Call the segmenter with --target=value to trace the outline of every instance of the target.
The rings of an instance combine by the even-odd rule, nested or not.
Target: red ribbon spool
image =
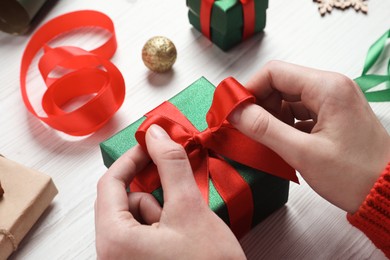
[[[125,95],[125,85],[123,77],[119,70],[109,60],[115,53],[117,46],[113,22],[108,16],[100,12],[88,10],[83,10],[66,14],[53,19],[37,30],[28,43],[22,58],[20,76],[22,98],[27,108],[33,115],[52,127],[69,135],[80,136],[91,134],[103,126],[115,113],[123,103]],[[65,46],[49,48],[46,44],[59,35],[81,27],[87,26],[99,27],[110,32],[111,36],[103,45],[91,51],[87,51],[77,47]],[[37,52],[44,47],[44,54],[39,61],[39,70],[46,84],[47,89],[42,98],[42,107],[48,117],[39,116],[31,104],[27,93],[26,78],[29,67]],[[78,108],[70,112],[63,111],[63,107],[67,102],[85,95],[94,95],[90,100]],[[48,75],[55,69],[61,67],[72,71],[59,78],[52,78]]]

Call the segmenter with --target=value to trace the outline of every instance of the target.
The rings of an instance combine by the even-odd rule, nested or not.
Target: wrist
[[[380,177],[385,173],[388,168],[390,155],[390,136],[386,133],[386,138],[382,138],[381,145],[376,145],[374,150],[366,151],[368,156],[363,160],[362,158],[361,161],[360,166],[358,166],[356,173],[360,172],[360,174],[356,174],[355,177],[357,181],[355,182],[356,188],[355,186],[356,193],[352,204],[350,208],[347,212],[354,214],[360,207],[370,193]]]

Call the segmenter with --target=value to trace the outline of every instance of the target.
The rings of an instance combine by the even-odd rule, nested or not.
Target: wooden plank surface
[[[112,60],[122,72],[126,82],[126,98],[122,107],[109,124],[93,135],[82,138],[69,137],[50,129],[28,113],[22,102],[19,87],[19,67],[22,54],[30,35],[13,36],[0,32],[0,132],[0,153],[13,160],[51,175],[60,191],[52,205],[23,241],[11,259],[96,259],[93,207],[96,195],[96,182],[105,171],[98,144],[135,120],[154,107],[175,94],[203,75],[215,85],[228,76],[233,76],[244,83],[269,60],[277,59],[326,70],[337,71],[353,78],[360,75],[368,47],[390,27],[390,0],[367,0],[369,8],[367,16],[351,9],[344,11],[335,10],[332,14],[321,17],[314,2],[310,0],[270,0],[265,33],[256,36],[226,53],[216,47],[192,28],[187,19],[187,10],[184,1],[174,0],[167,1],[149,0],[84,0],[80,1],[56,1],[42,18],[40,24],[58,15],[75,10],[88,9],[103,11],[113,19],[116,28],[118,43],[117,53]],[[302,181],[301,185],[291,184],[290,199],[286,206],[260,224],[240,241],[249,259],[384,259],[384,255],[359,231],[351,226],[346,220],[344,212],[331,205],[316,194]],[[178,50],[178,58],[172,72],[160,75],[149,72],[142,63],[141,50],[146,40],[155,35],[163,35],[173,40]],[[103,42],[105,35],[90,29],[84,29],[55,41],[55,44],[70,44],[90,49]],[[39,95],[43,90],[36,64],[29,70],[28,83],[33,103],[39,106]],[[390,131],[390,103],[371,104],[383,125]]]

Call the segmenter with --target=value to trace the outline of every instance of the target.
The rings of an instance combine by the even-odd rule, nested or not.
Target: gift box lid
[[[228,33],[230,30],[241,29],[243,26],[243,13],[242,6],[239,0],[215,0],[212,10],[210,25],[213,29],[224,35]],[[268,7],[268,0],[253,0],[255,5],[256,22],[255,23],[255,32],[261,31],[264,27],[261,21],[263,20],[262,16],[264,16]],[[201,0],[187,0],[186,2],[188,7],[193,14],[195,16],[199,19]]]

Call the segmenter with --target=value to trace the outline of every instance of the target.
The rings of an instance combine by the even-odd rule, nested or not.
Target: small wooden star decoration
[[[354,7],[353,8],[358,12],[366,13],[368,12],[368,8],[366,0],[313,0],[313,1],[318,3],[318,7],[319,11],[322,16],[326,14],[327,13],[331,13],[334,8],[340,9],[342,10],[350,8]]]

